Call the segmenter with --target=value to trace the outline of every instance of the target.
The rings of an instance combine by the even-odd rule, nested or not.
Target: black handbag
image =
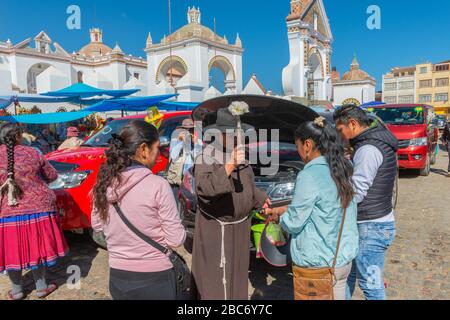
[[[177,300],[185,300],[188,295],[188,291],[190,287],[190,271],[184,258],[176,252],[165,247],[161,245],[149,237],[138,230],[125,216],[119,205],[117,203],[113,204],[113,205],[119,216],[128,228],[144,241],[167,256],[168,255],[169,259],[173,265],[176,276],[177,296]]]

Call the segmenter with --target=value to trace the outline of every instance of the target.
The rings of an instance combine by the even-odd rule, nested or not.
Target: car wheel
[[[392,199],[392,206],[394,210],[396,209],[398,202],[398,187],[399,177],[399,173],[398,173],[395,180],[394,185],[394,187]]]
[[[91,229],[90,232],[91,237],[94,242],[100,247],[103,249],[107,250],[107,245],[105,235],[104,236],[103,232],[95,232],[95,231]]]
[[[429,176],[431,169],[431,156],[429,155],[427,155],[427,160],[425,168],[420,170],[420,175],[423,176]]]

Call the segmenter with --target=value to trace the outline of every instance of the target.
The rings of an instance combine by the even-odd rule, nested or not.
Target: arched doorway
[[[37,84],[36,82],[37,76],[50,67],[50,65],[46,63],[37,63],[30,67],[27,74],[27,93],[32,94],[36,94],[37,92]]]
[[[234,68],[230,61],[226,57],[222,56],[215,56],[210,62],[208,68],[209,72],[210,86],[213,86],[220,91],[224,93],[227,91],[236,91],[236,76]]]
[[[77,83],[83,83],[83,77],[84,75],[82,71],[78,71],[77,74]]]
[[[175,56],[171,56],[173,57],[168,57],[161,62],[158,69],[156,76],[156,83],[159,84],[163,80],[175,87],[179,81],[187,74],[188,70],[187,65],[181,57]]]
[[[323,63],[320,55],[317,49],[313,49],[308,57],[307,74],[307,94],[308,100],[311,104],[315,101],[324,99],[323,95],[324,77],[324,72]]]

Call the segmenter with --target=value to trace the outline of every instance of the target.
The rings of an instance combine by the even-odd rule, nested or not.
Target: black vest
[[[391,213],[393,209],[392,200],[394,187],[398,171],[398,163],[397,159],[398,141],[386,128],[379,124],[377,126],[369,129],[361,134],[357,137],[351,140],[351,144],[355,148],[355,152],[362,147],[366,145],[372,145],[379,149],[383,156],[383,162],[378,171],[372,186],[368,191],[367,195],[364,199],[358,206],[358,221],[365,221],[383,218]]]

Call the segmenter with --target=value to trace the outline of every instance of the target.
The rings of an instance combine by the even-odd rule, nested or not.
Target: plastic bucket
[[[252,232],[255,246],[257,251],[257,257],[261,257],[260,254],[260,247],[261,237],[266,225],[264,224],[256,224],[251,227]]]

